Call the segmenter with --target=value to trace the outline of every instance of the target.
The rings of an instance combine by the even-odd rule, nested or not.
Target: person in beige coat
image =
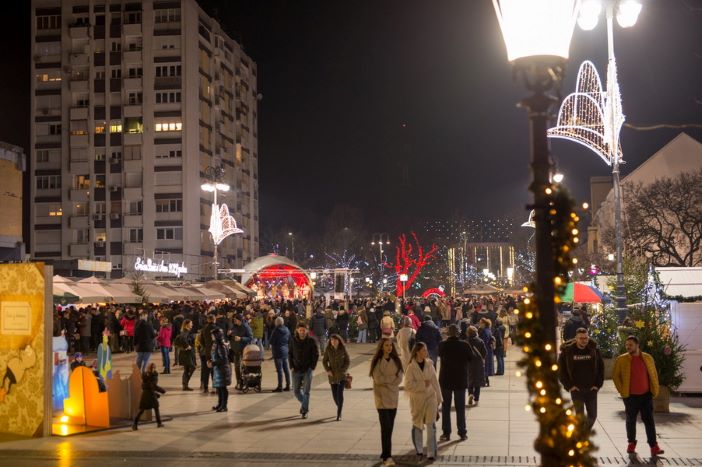
[[[385,311],[380,323],[381,333],[382,337],[393,337],[395,324],[389,311]]]
[[[438,409],[443,400],[434,364],[428,357],[428,351],[426,345],[421,342],[417,342],[412,351],[411,357],[405,373],[404,387],[410,398],[410,409],[413,424],[412,437],[415,448],[420,461],[426,456],[428,460],[434,460],[437,455],[437,447],[435,423],[438,417]],[[423,433],[425,425],[427,430],[426,447],[423,447]]]
[[[329,344],[324,351],[323,360],[323,366],[327,373],[332,392],[333,398],[337,408],[337,421],[341,421],[344,398],[344,391],[346,379],[346,374],[350,365],[350,358],[342,338],[337,334],[331,334]]]
[[[378,412],[381,430],[381,439],[382,449],[381,458],[384,466],[394,466],[395,464],[391,456],[392,446],[392,436],[399,398],[399,388],[403,375],[402,363],[399,357],[393,338],[381,338],[370,366],[370,375],[373,380],[373,389],[376,408]]]
[[[406,370],[410,360],[411,351],[416,334],[415,330],[411,327],[411,321],[409,317],[406,316],[401,319],[401,327],[396,336],[398,353],[403,365],[403,370]]]

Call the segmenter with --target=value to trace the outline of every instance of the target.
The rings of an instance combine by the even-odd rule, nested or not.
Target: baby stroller
[[[249,344],[244,348],[241,361],[242,392],[247,393],[251,387],[257,392],[261,392],[262,372],[262,365],[264,357],[262,349],[256,344]]]

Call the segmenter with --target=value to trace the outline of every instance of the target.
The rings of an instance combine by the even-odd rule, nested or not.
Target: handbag
[[[344,385],[345,389],[351,389],[352,387],[353,376],[349,373],[348,372],[345,376]]]

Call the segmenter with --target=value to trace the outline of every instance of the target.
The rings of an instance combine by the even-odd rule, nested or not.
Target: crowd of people
[[[200,368],[200,392],[219,396],[212,410],[226,413],[230,385],[235,382],[235,389],[245,391],[251,386],[260,391],[260,374],[264,350],[270,349],[277,373],[277,385],[272,392],[291,391],[300,404],[300,417],[308,418],[313,375],[321,357],[336,408],[336,421],[342,421],[345,389],[351,386],[349,343],[378,343],[369,371],[380,424],[383,464],[393,465],[391,440],[401,387],[409,397],[413,441],[418,459],[433,460],[437,455],[436,421],[442,419],[439,441],[448,442],[452,436],[451,407],[455,407],[456,434],[460,440],[467,440],[466,408],[479,404],[482,389],[490,386],[490,378],[505,374],[505,355],[517,328],[516,299],[510,295],[498,296],[395,301],[389,299],[342,301],[233,300],[212,304],[182,302],[152,307],[95,307],[56,309],[53,335],[65,335],[72,351],[92,352],[104,335],[113,352],[136,352],[135,363],[143,373],[140,412],[134,420],[134,430],[143,411],[155,409],[158,426],[162,426],[157,397],[166,391],[159,386],[156,365],[148,361],[157,349],[162,355],[163,374],[170,374],[174,365],[182,366],[182,391],[193,391],[189,384],[195,371]],[[597,393],[603,384],[602,359],[593,340],[588,337],[584,309],[565,324],[566,339],[560,351],[559,376],[579,412],[587,413],[590,428],[597,417]],[[641,412],[652,452],[662,453],[655,441],[655,429],[650,411],[650,395],[657,391],[657,380],[651,371],[649,358],[633,351],[635,338],[630,340],[633,358],[618,360],[616,385],[625,399],[630,450],[635,449],[635,419]]]

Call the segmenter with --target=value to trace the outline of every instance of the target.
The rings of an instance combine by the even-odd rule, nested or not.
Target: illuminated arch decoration
[[[422,293],[422,298],[426,299],[434,297],[445,297],[446,295],[443,289],[441,288],[432,288],[428,289]]]
[[[312,281],[309,275],[303,268],[293,261],[286,257],[270,254],[259,258],[244,266],[244,272],[242,276],[242,284],[254,290],[263,290],[262,295],[271,295],[271,290],[279,289],[283,287],[290,291],[297,290],[297,297],[301,297],[305,296],[312,291]]]
[[[603,90],[601,81],[596,69],[592,62],[588,61],[583,62],[579,68],[576,85],[576,90],[565,98],[560,108],[556,127],[550,128],[547,133],[548,137],[566,139],[580,144],[590,149],[611,166],[616,162],[623,162],[619,136],[620,130],[625,120],[622,110],[621,98],[616,78],[616,64],[613,59],[608,69],[608,83],[615,88],[610,90],[611,98]]]
[[[215,245],[219,245],[225,238],[232,234],[243,233],[242,229],[238,228],[237,224],[234,218],[229,214],[229,210],[226,204],[219,206],[215,203],[212,204],[209,232],[212,234],[213,241]]]

